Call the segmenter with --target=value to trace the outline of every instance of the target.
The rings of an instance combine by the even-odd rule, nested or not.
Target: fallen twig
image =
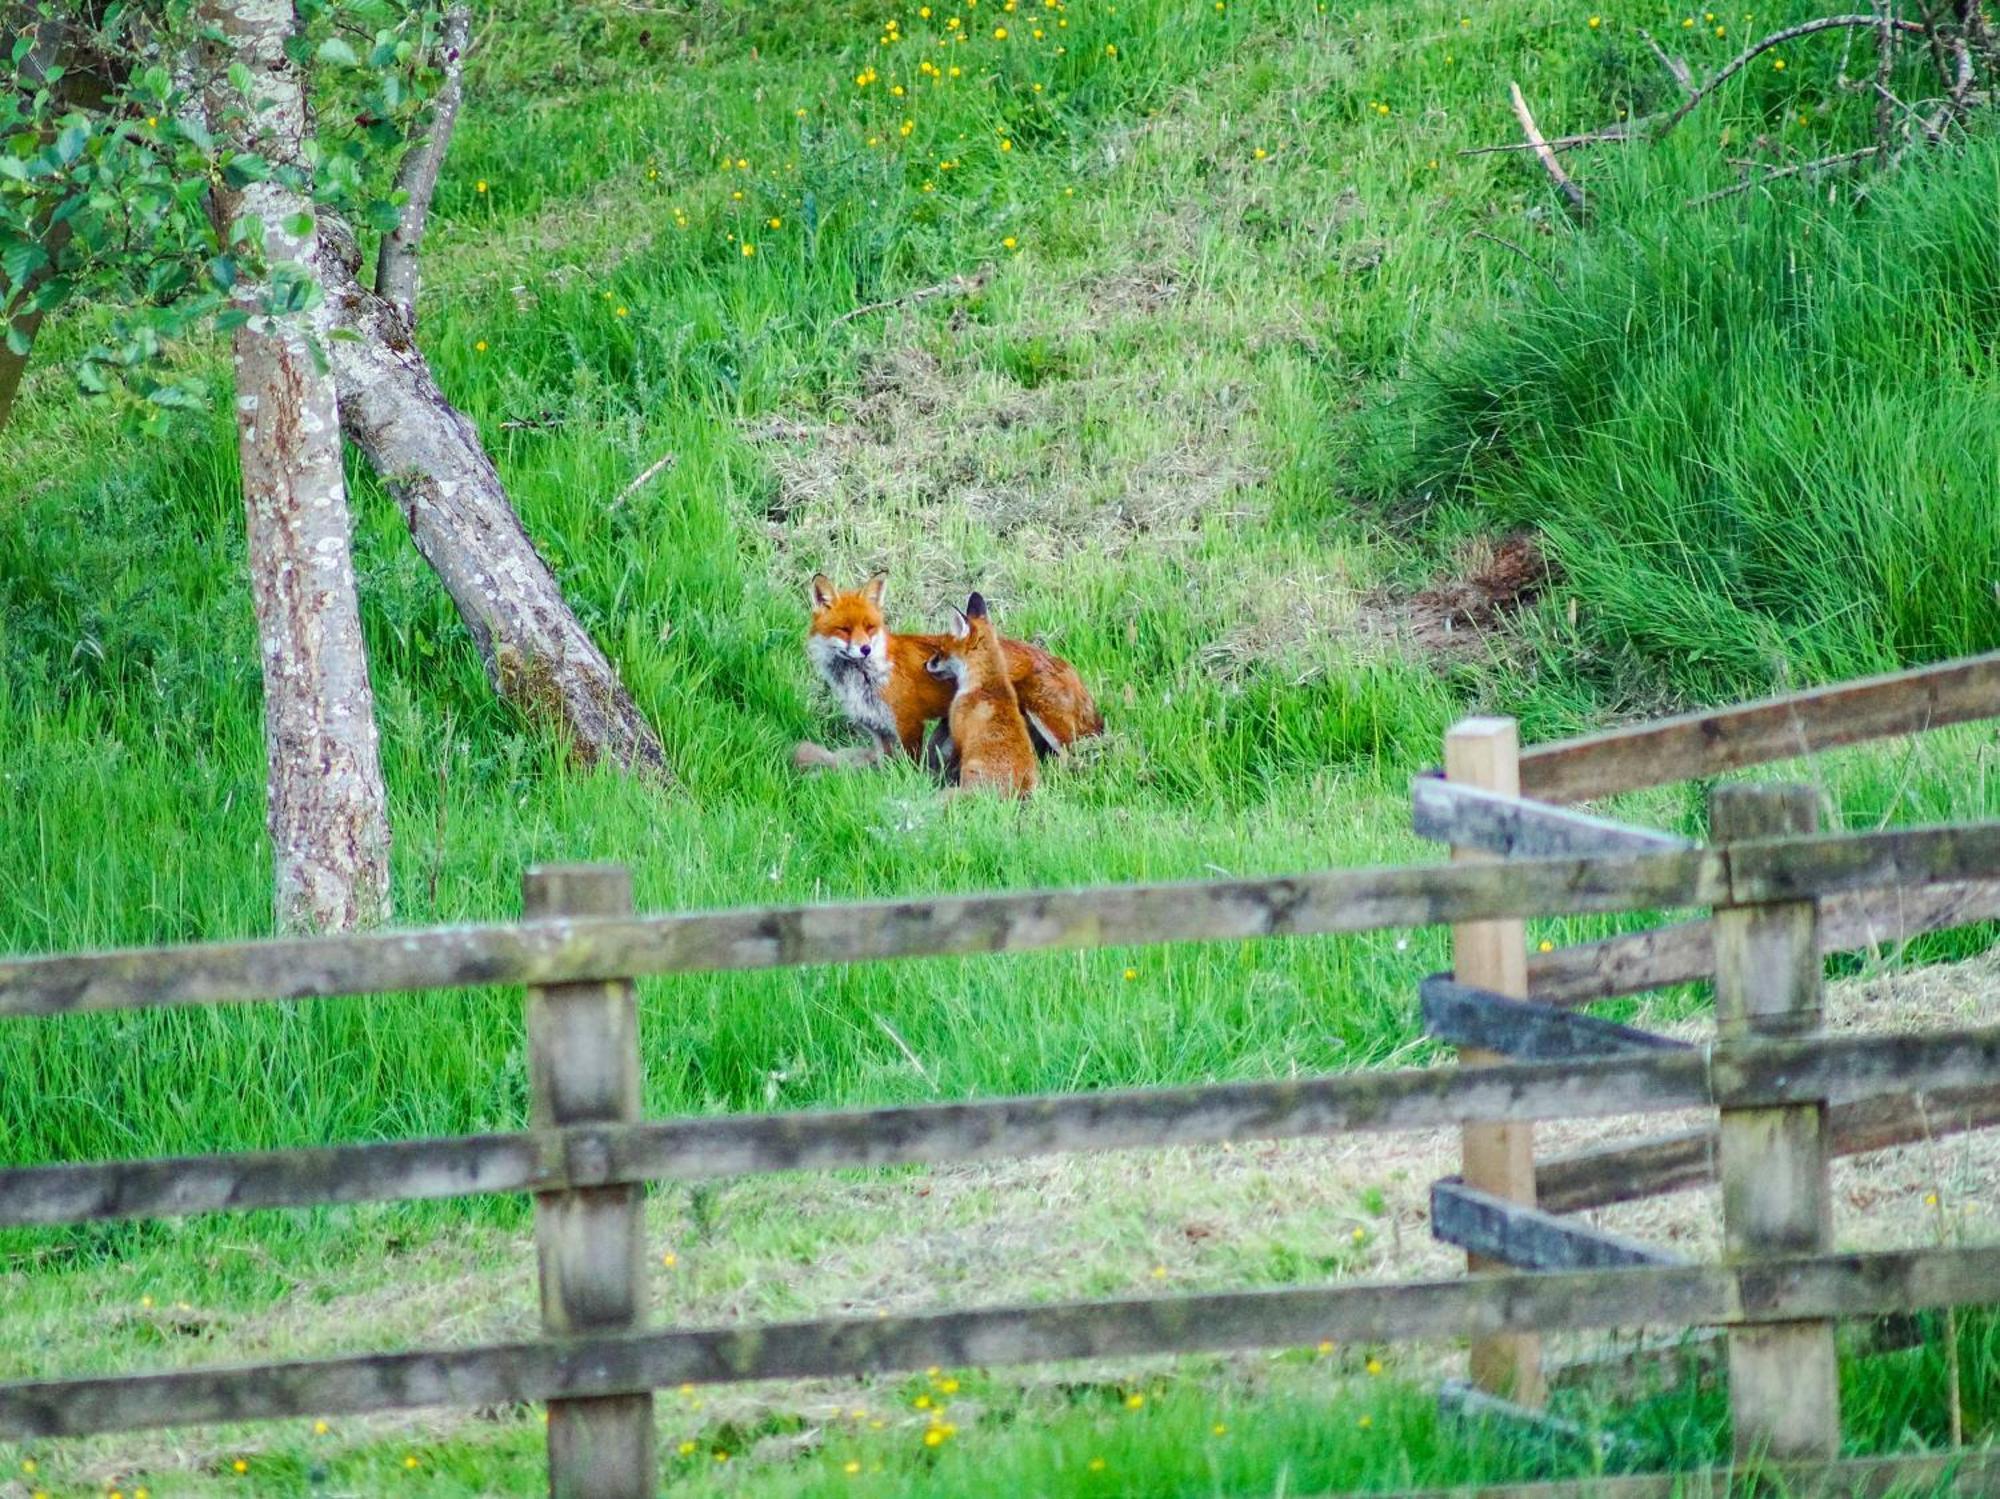
[[[1584,192],[1565,171],[1556,155],[1543,137],[1517,83],[1510,82],[1510,91],[1513,107],[1528,143],[1556,185],[1579,217],[1587,214],[1587,206]]]
[[[955,276],[945,281],[914,290],[897,297],[857,307],[835,318],[830,326],[836,326],[864,316],[906,305],[913,305],[942,296],[954,294],[967,295],[979,289],[985,282],[988,272],[983,270],[971,276]]]
[[[1512,252],[1545,277],[1554,285],[1561,286],[1553,273],[1534,259],[1532,255],[1521,246],[1510,240],[1484,230],[1472,230],[1468,238],[1488,240]]]
[[[1687,207],[1692,208],[1752,190],[1774,181],[1802,174],[1809,175],[1882,155],[1880,147],[1870,146],[1854,151],[1826,157],[1784,168],[1773,169],[1753,180],[1748,180],[1704,195],[1689,201]]]
[[[1844,15],[1820,18],[1772,33],[1747,48],[1691,92],[1686,100],[1665,121],[1658,133],[1662,137],[1672,130],[1704,98],[1762,53],[1785,43],[1816,32],[1838,28],[1885,28],[1923,34],[1927,29],[1919,23],[1877,15]]]
[[[607,507],[607,513],[615,512],[640,491],[655,477],[675,464],[678,456],[673,453],[667,453],[657,460],[636,477]]]
[[[1641,27],[1636,30],[1658,60],[1685,93],[1692,94],[1695,89],[1690,69],[1684,60],[1671,56],[1645,28]]]
[[[1596,144],[1625,142],[1634,138],[1633,130],[1648,123],[1642,120],[1589,132],[1544,140],[1540,145],[1554,151],[1564,151]],[[1503,153],[1516,153],[1538,149],[1533,143],[1523,142],[1508,142],[1473,148],[1462,148],[1455,154],[1464,157]]]
[[[1878,57],[1874,88],[1877,96],[1876,113],[1876,135],[1878,147],[1884,152],[1889,150],[1895,110],[1899,103],[1888,86],[1893,76],[1895,57],[1894,34],[1888,0],[1876,0],[1881,9],[1877,33]]]

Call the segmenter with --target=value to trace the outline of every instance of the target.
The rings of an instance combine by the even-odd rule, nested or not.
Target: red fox
[[[952,630],[925,665],[932,678],[956,684],[947,719],[958,758],[960,787],[967,790],[991,788],[1025,798],[1035,789],[1038,778],[1037,760],[997,630],[989,617],[983,596],[973,592],[963,613],[954,610]]]
[[[926,751],[925,726],[948,715],[953,695],[952,683],[924,670],[947,637],[934,634],[899,635],[888,631],[882,608],[886,579],[878,574],[858,590],[841,591],[822,573],[812,578],[807,652],[845,716],[870,735],[874,746],[865,758],[868,764],[899,751],[940,769],[950,754],[941,731]],[[1039,753],[1060,754],[1076,739],[1101,732],[1103,719],[1073,667],[1036,645],[1002,640],[1009,675]],[[801,769],[842,765],[844,758],[814,743],[803,743],[793,757]]]

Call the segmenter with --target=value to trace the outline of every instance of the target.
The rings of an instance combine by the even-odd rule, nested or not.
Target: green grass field
[[[1817,154],[1865,137],[1872,106],[1833,87],[1839,42],[1805,42],[1728,88],[1661,148],[1579,160],[1599,208],[1577,231],[1529,161],[1459,151],[1516,138],[1505,85],[1518,78],[1550,135],[1658,107],[1672,86],[1635,36],[1643,24],[1708,68],[1803,5],[1706,18],[1664,8],[1261,0],[948,0],[920,9],[792,0],[669,11],[501,0],[485,22],[429,246],[422,339],[448,391],[478,422],[536,539],[671,748],[678,794],[578,771],[492,700],[471,645],[373,479],[354,470],[358,561],[392,804],[400,923],[514,914],[522,868],[541,859],[629,862],[642,910],[1250,872],[1435,858],[1407,832],[1406,785],[1462,712],[1509,712],[1535,740],[1606,720],[2000,646],[1996,326],[2000,326],[1999,141],[1957,145],[1862,194],[1747,196],[1688,212],[1746,140]],[[5,448],[0,514],[0,950],[25,952],[263,933],[270,923],[258,677],[227,410],[144,445],[75,394],[60,364],[92,337],[79,322],[51,330]],[[1419,1059],[1414,981],[1445,961],[1439,933],[715,978],[643,985],[648,1112],[800,1107],[1272,1075]],[[88,1159],[512,1128],[526,1113],[517,997],[480,993],[0,1025],[0,1159]],[[1190,1363],[1140,1412],[996,1384],[977,1423],[928,1449],[906,1429],[787,1444],[779,1393],[750,1437],[704,1428],[673,1475],[760,1493],[878,1492],[1207,1493],[1449,1481],[1556,1461],[1499,1438],[1464,1446],[1439,1429],[1420,1386],[1327,1378],[1308,1361],[1258,1382]],[[800,780],[787,764],[795,740],[840,735],[801,650],[806,579],[822,568],[845,580],[886,568],[895,620],[924,625],[979,586],[1004,624],[1069,656],[1098,694],[1110,728],[1025,807],[943,802],[912,769]],[[224,1336],[159,1343],[90,1309],[140,1281],[235,1317],[326,1278],[387,1281],[382,1246],[514,1242],[524,1204],[474,1202],[0,1236],[0,1375],[248,1355]],[[245,1482],[159,1445],[153,1492],[530,1491],[538,1427],[452,1428],[406,1470],[407,1432],[266,1433]],[[1819,779],[1837,824],[1938,821],[2000,812],[1993,733],[1968,729],[1790,768]],[[1440,658],[1397,634],[1409,595],[1517,528],[1536,530],[1561,575],[1506,631]],[[1920,1377],[1857,1364],[1848,1431],[1858,1452],[1936,1438],[1935,1345]],[[1646,1428],[1663,1461],[1712,1451],[1721,1412],[1699,1402]],[[1622,815],[1698,831],[1703,787],[1626,798]],[[144,1461],[32,1454],[73,1493]],[[850,314],[957,276],[970,286],[908,306]],[[807,1264],[827,1225],[801,1211],[785,1222]],[[2000,1342],[1975,1318],[1965,1353],[1989,1373]],[[672,468],[614,509],[631,477],[670,452]],[[1977,932],[1918,947],[1948,957],[1991,939]]]

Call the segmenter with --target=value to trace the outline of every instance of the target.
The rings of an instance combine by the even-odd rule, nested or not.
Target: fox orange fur
[[[954,610],[953,627],[926,665],[927,674],[955,685],[948,720],[959,763],[959,786],[964,789],[991,789],[1026,797],[1037,787],[1037,759],[1000,639],[980,593],[973,592],[963,613]]]
[[[878,574],[859,589],[843,592],[823,574],[813,577],[810,592],[812,615],[806,642],[809,657],[830,688],[843,714],[872,737],[870,762],[900,751],[914,758],[925,758],[925,726],[948,715],[953,697],[953,683],[925,671],[947,637],[936,634],[898,634],[888,631],[882,605],[887,580]],[[1076,739],[1101,732],[1103,722],[1091,697],[1071,665],[1038,646],[1004,639],[1000,643],[1016,695],[1039,753],[1063,753]],[[801,744],[794,759],[801,769],[844,764],[841,757],[815,744]],[[932,750],[942,756],[947,750],[934,739]]]

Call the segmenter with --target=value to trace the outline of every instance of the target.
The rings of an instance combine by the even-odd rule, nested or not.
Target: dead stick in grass
[[[1669,54],[1657,40],[1644,28],[1640,26],[1638,33],[1662,65],[1686,94],[1692,94],[1695,90],[1691,72],[1686,62]]]
[[[1513,107],[1528,143],[1556,185],[1580,218],[1588,212],[1584,192],[1569,176],[1543,137],[1517,83],[1510,82],[1510,92]]]
[[[1544,140],[1541,145],[1549,150],[1564,151],[1595,144],[1620,143],[1634,138],[1632,131],[1634,126],[1642,126],[1648,121],[1639,121],[1630,126],[1622,124],[1594,131]],[[1517,153],[1539,149],[1529,141],[1501,143],[1473,148],[1462,148],[1455,154],[1465,157],[1504,153]]]
[[[607,513],[616,511],[646,486],[654,477],[674,465],[677,460],[677,454],[667,453],[657,460],[636,477],[607,507]]]
[[[835,318],[830,326],[836,326],[861,317],[905,305],[912,305],[953,293],[968,294],[979,289],[986,279],[987,272],[983,270],[970,277],[955,276],[945,281],[914,290],[901,296],[857,307]]]
[[[1687,207],[1692,208],[1755,189],[1771,182],[1801,174],[1813,174],[1821,170],[1831,169],[1874,157],[1880,154],[1880,147],[1870,146],[1851,152],[1826,157],[1784,168],[1774,169],[1753,180],[1748,180],[1701,196],[1688,202]]]
[[[1889,88],[1895,61],[1893,29],[1890,24],[1891,14],[1888,0],[1878,0],[1880,18],[1877,30],[1877,68],[1873,86],[1876,97],[1875,123],[1877,146],[1884,153],[1889,149],[1895,109],[1899,102]]]
[[[1925,34],[1926,28],[1921,24],[1887,16],[1870,14],[1824,17],[1772,33],[1747,48],[1691,92],[1678,109],[1666,119],[1658,134],[1663,138],[1708,95],[1762,53],[1787,42],[1822,31],[1838,28],[1879,28]]]

